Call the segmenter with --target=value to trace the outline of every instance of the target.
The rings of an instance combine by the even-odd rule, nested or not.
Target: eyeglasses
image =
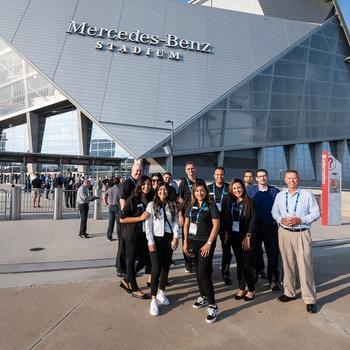
[[[155,182],[159,182],[159,180],[157,179],[153,179],[150,181]]]

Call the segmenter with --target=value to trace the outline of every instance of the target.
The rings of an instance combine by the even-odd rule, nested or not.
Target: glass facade
[[[0,38],[0,117],[19,112],[28,108],[36,106],[41,107],[55,102],[64,100],[66,98],[43,77],[37,72],[18,54]]]
[[[29,147],[28,144],[28,138],[27,123],[19,125],[9,125],[2,129],[0,127],[0,151],[15,152],[27,152]]]
[[[344,64],[344,57],[350,55],[349,46],[337,18],[333,17],[297,46],[291,49],[234,91],[228,97],[176,135],[174,145],[175,152],[190,152],[202,147],[206,152],[211,148],[218,150],[253,148],[263,148],[263,158],[270,175],[279,180],[279,170],[286,167],[282,147],[270,147],[278,145],[297,145],[296,163],[302,177],[311,181],[315,179],[308,143],[326,140],[348,139],[350,134],[350,64]],[[346,172],[344,180],[350,181],[350,173]]]
[[[263,149],[262,162],[262,168],[267,170],[269,175],[269,180],[277,182],[282,183],[285,169],[286,171],[287,165],[285,155],[283,147],[277,146],[279,147],[270,147]]]
[[[70,155],[80,154],[79,143],[77,111],[72,110],[64,113],[46,117],[39,118],[39,139],[42,139],[41,153],[56,154],[72,154]]]

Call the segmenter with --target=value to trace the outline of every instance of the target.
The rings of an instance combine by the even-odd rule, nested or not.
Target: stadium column
[[[336,141],[331,141],[329,142],[330,148],[332,154],[336,159],[342,163],[343,161],[346,143],[346,140],[340,140]]]
[[[38,115],[32,112],[27,112],[26,114],[27,130],[28,144],[29,152],[34,153],[40,153],[41,149],[41,143],[39,146],[39,131],[38,133],[39,125],[39,119]],[[30,174],[36,173],[38,169],[38,168],[37,164],[32,163],[28,163],[27,165],[28,171]]]
[[[224,167],[224,153],[225,153],[224,151],[220,151],[219,153],[218,151],[217,160],[217,166]]]
[[[78,127],[79,143],[79,147],[80,155],[89,155],[89,149],[91,134],[92,127],[92,122],[78,109],[77,108]],[[84,165],[78,165],[78,172],[86,174],[87,172],[87,167]]]
[[[296,169],[296,145],[294,144],[295,145],[290,145],[282,147],[284,148],[286,163],[288,169]]]

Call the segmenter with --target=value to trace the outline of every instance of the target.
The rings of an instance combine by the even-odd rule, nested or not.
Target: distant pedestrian
[[[89,238],[89,236],[86,231],[87,231],[87,225],[89,206],[89,202],[99,198],[98,197],[92,196],[90,196],[89,188],[90,186],[90,182],[89,180],[85,180],[82,186],[78,189],[77,196],[77,201],[79,209],[81,219],[80,224],[79,237],[84,238]]]
[[[42,193],[43,187],[43,183],[41,179],[40,178],[40,174],[36,172],[35,177],[32,181],[33,195],[33,207],[36,208],[36,205],[37,203],[37,207],[40,208],[40,201]]]
[[[109,187],[106,192],[104,198],[105,204],[108,205],[109,211],[109,220],[107,232],[107,241],[112,241],[113,239],[113,233],[114,227],[116,223],[116,220],[119,209],[119,193],[118,186],[120,182],[120,178],[114,178],[113,181],[113,186]]]
[[[299,277],[300,281],[302,298],[306,305],[307,312],[316,313],[316,292],[314,280],[313,261],[311,252],[312,248],[312,240],[310,231],[312,222],[316,221],[320,216],[320,212],[314,195],[310,192],[299,188],[300,179],[297,170],[287,170],[284,179],[288,189],[277,194],[272,210],[273,217],[280,226],[278,231],[280,252],[283,260],[284,276],[283,280],[284,294],[277,299],[282,302],[288,302],[296,299],[295,278],[295,267],[298,266]]]

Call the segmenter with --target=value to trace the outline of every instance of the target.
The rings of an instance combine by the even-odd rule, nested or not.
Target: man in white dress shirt
[[[279,234],[279,247],[283,263],[284,271],[284,277],[283,281],[284,289],[284,294],[278,298],[279,301],[286,302],[296,299],[295,280],[295,266],[298,266],[302,298],[306,305],[307,312],[316,313],[316,293],[314,281],[313,264],[311,252],[312,246],[311,231],[311,223],[317,220],[320,216],[320,212],[314,195],[310,192],[299,188],[300,179],[297,171],[293,170],[287,170],[284,179],[288,189],[277,194],[272,210],[272,215],[279,225],[278,236]]]

